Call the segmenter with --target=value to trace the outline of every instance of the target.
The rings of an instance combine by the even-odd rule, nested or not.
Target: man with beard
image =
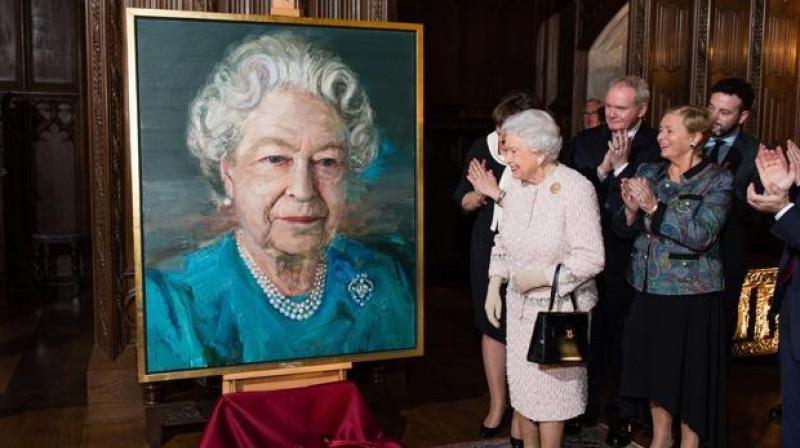
[[[622,353],[621,346],[622,328],[635,292],[626,282],[625,270],[630,261],[631,241],[619,238],[612,229],[612,217],[623,205],[620,194],[620,180],[632,176],[640,163],[660,161],[660,149],[656,138],[658,132],[643,122],[650,97],[649,88],[644,80],[636,76],[623,76],[610,81],[605,100],[605,123],[579,133],[573,140],[571,146],[571,165],[595,184],[600,205],[601,220],[606,260],[604,272],[598,277],[599,301],[593,312],[591,353],[588,368],[589,395],[583,425],[592,425],[599,414],[601,390],[605,379],[609,379],[615,398],[606,410],[610,425],[607,443],[615,447],[627,446],[630,440],[630,420],[638,416],[641,407],[634,402],[617,397]]]
[[[727,341],[732,342],[738,315],[737,309],[743,281],[747,270],[747,241],[746,222],[756,220],[747,204],[747,188],[750,183],[760,184],[755,164],[755,160],[759,144],[757,139],[745,133],[742,128],[749,116],[754,97],[753,89],[747,82],[736,78],[727,78],[719,81],[712,86],[708,106],[713,121],[712,134],[705,147],[706,157],[711,161],[729,170],[734,176],[734,196],[730,214],[721,235],[720,248],[725,280],[725,289],[723,295],[726,309]]]

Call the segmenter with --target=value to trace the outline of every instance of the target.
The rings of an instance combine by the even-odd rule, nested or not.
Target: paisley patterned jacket
[[[733,179],[729,172],[704,160],[686,172],[679,183],[672,182],[667,172],[668,162],[641,165],[634,176],[647,178],[659,201],[656,211],[650,218],[641,213],[632,226],[627,225],[624,208],[620,209],[614,217],[614,230],[622,237],[636,237],[627,274],[628,281],[637,291],[663,295],[692,295],[723,291],[724,279],[718,244],[720,235],[731,206],[733,190]]]

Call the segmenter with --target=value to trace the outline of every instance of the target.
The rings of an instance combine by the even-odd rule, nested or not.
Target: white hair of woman
[[[187,134],[187,144],[193,155],[198,158],[203,173],[212,186],[212,200],[217,205],[224,204],[225,194],[219,174],[219,163],[227,157],[232,156],[242,138],[241,124],[245,117],[260,104],[262,99],[272,91],[293,90],[310,94],[330,105],[345,125],[350,173],[359,173],[374,160],[378,151],[378,135],[373,122],[374,114],[367,95],[355,72],[334,53],[299,36],[287,33],[252,36],[229,48],[223,60],[217,64],[190,106]]]
[[[501,129],[508,134],[513,134],[521,138],[532,151],[544,153],[548,161],[553,161],[557,159],[562,146],[562,139],[559,128],[552,117],[546,111],[535,109],[530,109],[513,115],[506,120]]]

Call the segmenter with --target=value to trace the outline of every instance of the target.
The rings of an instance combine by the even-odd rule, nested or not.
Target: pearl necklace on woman
[[[319,258],[311,290],[308,294],[297,296],[288,296],[280,292],[276,285],[260,270],[251,256],[241,244],[238,233],[235,238],[237,249],[247,268],[266,296],[270,305],[287,318],[297,321],[305,320],[314,315],[321,305],[325,287],[327,268],[327,260],[324,254]]]

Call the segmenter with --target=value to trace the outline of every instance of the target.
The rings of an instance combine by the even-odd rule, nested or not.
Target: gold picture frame
[[[128,8],[126,12],[126,85],[128,146],[130,157],[136,296],[138,378],[140,383],[339,362],[371,361],[423,355],[424,275],[423,240],[423,37],[421,24],[367,22],[155,10]],[[182,316],[196,316],[210,311],[185,310],[208,302],[184,294],[195,294],[202,287],[188,283],[189,275],[170,277],[174,268],[180,275],[195,266],[187,257],[207,248],[207,237],[215,232],[236,239],[233,229],[226,234],[218,229],[224,220],[206,217],[224,205],[197,212],[197,183],[202,170],[191,166],[184,141],[190,107],[200,88],[210,79],[208,74],[241,40],[262,34],[296,34],[335,54],[356,73],[374,109],[374,123],[380,135],[377,168],[366,167],[359,182],[357,194],[348,194],[348,214],[352,214],[350,200],[355,195],[368,205],[352,206],[362,215],[346,220],[349,230],[369,242],[347,245],[369,255],[361,265],[360,280],[349,280],[342,295],[360,303],[369,300],[393,303],[391,297],[411,295],[411,307],[403,307],[404,315],[384,316],[384,324],[402,323],[390,328],[406,328],[408,318],[413,320],[411,345],[382,347],[377,343],[374,350],[316,354],[259,359],[222,358],[218,353],[242,353],[239,346],[217,352],[218,342],[201,341],[186,350],[205,357],[207,364],[190,363],[183,368],[154,369],[150,337],[179,345],[216,331],[197,330],[197,321],[185,322],[168,313],[154,317],[156,312],[180,303]],[[180,278],[177,291],[183,298],[177,301],[165,296],[156,305],[147,301],[158,294],[148,274],[164,270],[168,274],[156,278]],[[408,291],[396,287],[380,290],[385,275],[373,260],[388,260],[397,265],[390,275],[406,277]],[[172,338],[158,333],[154,322],[179,322]],[[242,281],[220,275],[219,282],[231,281],[229,291],[238,288]],[[254,315],[268,302],[261,296],[259,303],[252,302]],[[314,329],[329,338],[335,335],[323,326]],[[282,337],[276,336],[264,345],[272,347]],[[392,204],[368,204],[379,199]],[[171,261],[185,256],[183,264]],[[393,213],[381,221],[381,213]],[[323,304],[328,297],[327,280]]]

